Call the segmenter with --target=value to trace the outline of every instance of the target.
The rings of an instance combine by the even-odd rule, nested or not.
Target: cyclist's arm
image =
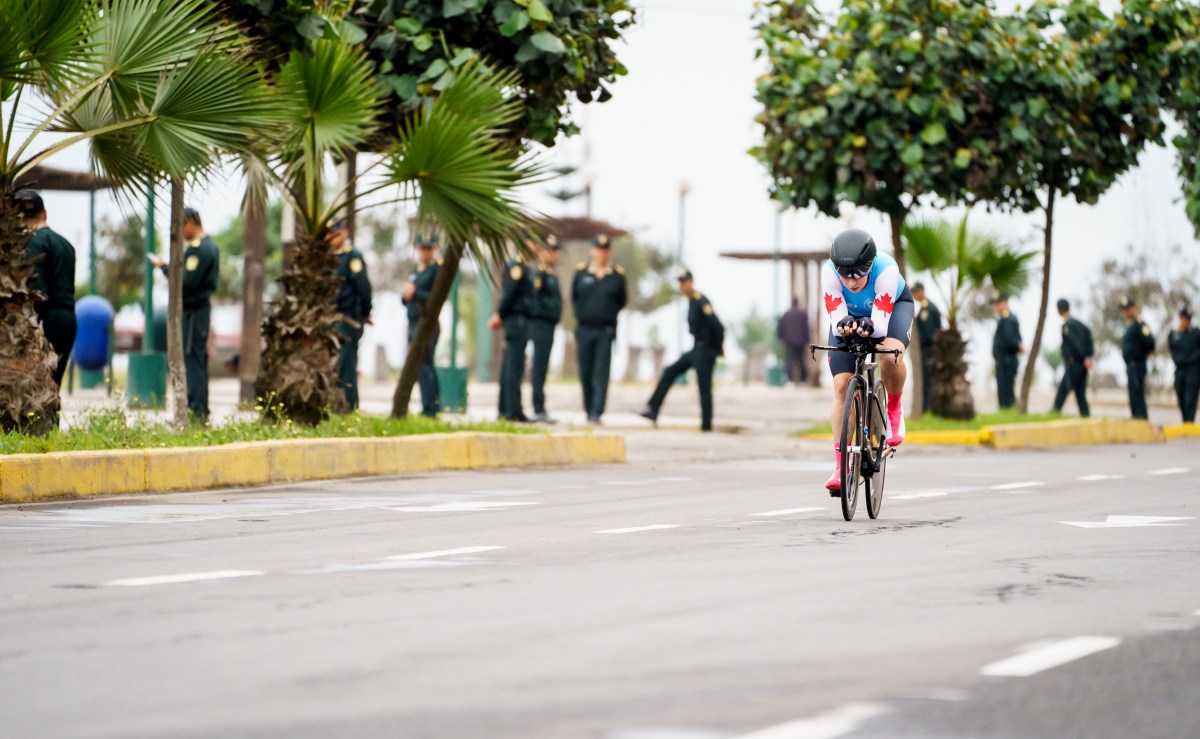
[[[898,267],[893,264],[888,266],[881,271],[874,283],[874,292],[876,297],[873,304],[871,317],[874,327],[871,338],[880,339],[886,337],[895,302],[899,292],[900,274]]]
[[[829,317],[831,330],[836,328],[838,322],[849,314],[843,292],[843,286],[837,274],[828,261],[822,265],[822,289],[825,308]]]

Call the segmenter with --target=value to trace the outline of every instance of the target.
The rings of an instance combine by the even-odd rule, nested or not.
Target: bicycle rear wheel
[[[865,495],[868,513],[871,519],[877,519],[882,504],[887,462],[886,451],[887,422],[885,414],[886,400],[886,392],[881,382],[877,383],[868,400],[868,461],[873,469],[873,474],[865,480]]]
[[[845,521],[852,521],[858,501],[858,489],[861,476],[864,441],[863,434],[864,422],[861,386],[863,381],[857,377],[852,377],[847,386],[846,401],[840,438],[841,474],[841,508]]]

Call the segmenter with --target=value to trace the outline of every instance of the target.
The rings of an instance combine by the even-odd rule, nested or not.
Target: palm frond
[[[1040,254],[1036,251],[1018,251],[997,240],[982,240],[978,252],[964,268],[975,287],[983,287],[989,282],[995,290],[1015,295],[1023,291],[1032,277],[1032,263]]]
[[[908,267],[914,271],[938,272],[949,268],[955,264],[958,237],[955,229],[943,219],[918,219],[905,223],[902,234],[905,244],[905,251]]]
[[[0,4],[0,80],[11,83],[34,84],[51,87],[67,83],[81,73],[80,64],[87,60],[98,18],[95,4],[87,0],[7,0]]]

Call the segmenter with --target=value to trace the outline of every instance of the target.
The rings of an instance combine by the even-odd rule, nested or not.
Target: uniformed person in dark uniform
[[[556,269],[560,254],[560,248],[556,235],[550,234],[543,239],[538,249],[540,259],[533,276],[533,315],[529,323],[529,334],[533,347],[533,360],[531,381],[534,421],[545,423],[556,423],[547,413],[545,401],[545,386],[556,327],[562,316],[563,300]]]
[[[437,236],[431,231],[419,231],[414,241],[418,264],[410,280],[402,290],[402,302],[406,305],[408,322],[407,339],[411,346],[421,317],[437,276],[442,260],[436,258]],[[418,380],[422,401],[422,416],[435,417],[440,408],[440,390],[434,362],[436,347],[440,334],[440,326],[437,326],[420,370]]]
[[[695,341],[693,348],[664,370],[659,382],[647,406],[639,411],[640,415],[654,422],[667,395],[678,377],[691,369],[696,370],[701,404],[701,431],[712,431],[713,404],[712,399],[712,376],[717,357],[723,355],[724,328],[707,297],[694,289],[693,274],[685,268],[678,274],[679,292],[689,299],[688,321],[689,329]]]
[[[611,362],[612,345],[615,339],[618,314],[627,304],[627,291],[624,270],[621,265],[611,265],[611,244],[608,236],[601,234],[593,238],[590,262],[579,264],[572,283],[572,302],[577,321],[576,340],[584,409],[589,423],[597,426],[605,409]]]
[[[340,221],[329,230],[327,238],[337,257],[336,273],[339,280],[339,288],[336,298],[336,306],[343,319],[334,327],[342,341],[339,351],[337,366],[339,382],[343,388],[349,412],[356,410],[359,405],[357,378],[358,349],[364,325],[371,322],[372,302],[372,290],[364,257],[350,242],[348,221]]]
[[[26,220],[26,226],[33,233],[25,243],[26,255],[34,263],[29,287],[41,294],[34,306],[47,340],[58,357],[58,362],[52,373],[53,379],[60,387],[75,339],[77,328],[75,312],[75,249],[69,242],[47,225],[47,215],[42,198],[33,190],[21,189],[15,195],[17,207]]]
[[[1145,380],[1147,373],[1147,362],[1153,353],[1155,346],[1155,340],[1150,328],[1138,317],[1135,300],[1127,296],[1120,301],[1121,311],[1128,325],[1122,340],[1122,355],[1126,365],[1128,393],[1132,417],[1136,419],[1148,419],[1148,411],[1145,399]]]
[[[997,325],[993,343],[993,353],[998,396],[998,404],[1001,409],[1011,408],[1016,405],[1015,385],[1019,364],[1019,356],[1024,350],[1019,323],[1016,317],[1011,314],[1008,307],[1009,296],[1001,292],[993,292],[993,309],[997,317]]]
[[[182,234],[185,248],[183,254],[184,264],[182,294],[182,330],[188,407],[195,420],[206,422],[210,414],[208,400],[208,355],[207,348],[211,315],[211,296],[217,288],[219,273],[219,249],[212,239],[204,230],[198,212],[189,206],[185,210]],[[159,255],[151,254],[147,257],[167,275],[169,266]]]
[[[1176,368],[1174,387],[1184,423],[1194,423],[1200,394],[1200,330],[1192,325],[1193,312],[1191,308],[1185,305],[1180,309],[1178,327],[1169,333],[1168,344]]]
[[[933,345],[934,337],[941,328],[941,316],[939,308],[926,298],[925,287],[922,282],[917,282],[912,285],[910,290],[918,311],[915,321],[919,340],[923,382],[922,409],[928,410],[932,381],[931,362],[933,355]]]
[[[1060,298],[1057,302],[1057,309],[1063,320],[1061,352],[1065,370],[1054,403],[1054,410],[1060,413],[1068,395],[1073,389],[1082,418],[1090,416],[1090,412],[1086,397],[1086,390],[1088,374],[1094,363],[1094,344],[1092,334],[1089,328],[1069,314],[1069,301]]]
[[[524,374],[526,351],[530,337],[530,324],[534,311],[534,269],[519,256],[509,260],[505,266],[501,295],[496,312],[488,322],[493,331],[503,326],[504,332],[504,351],[499,386],[499,415],[501,419],[518,422],[529,422],[523,411],[521,393],[521,381]]]

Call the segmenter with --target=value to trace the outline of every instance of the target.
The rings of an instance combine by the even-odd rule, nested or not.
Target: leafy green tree
[[[766,348],[770,345],[774,334],[772,322],[769,318],[759,315],[755,305],[746,317],[736,325],[735,334],[737,344],[745,356],[743,367],[743,382],[748,384],[750,380],[750,357],[754,350]]]
[[[110,302],[116,310],[137,303],[141,298],[145,277],[145,225],[139,216],[127,216],[116,226],[105,217],[97,225],[97,238],[100,243],[97,265],[97,283],[98,293]]]
[[[930,282],[943,294],[947,308],[947,326],[935,334],[930,366],[933,376],[930,410],[936,415],[948,418],[974,419],[975,411],[969,382],[967,378],[966,343],[960,331],[964,317],[964,307],[990,289],[1017,294],[1025,288],[1030,277],[1030,264],[1037,253],[1017,251],[992,234],[968,230],[965,215],[957,226],[941,219],[925,219],[906,224],[903,234],[912,270],[930,273]]]
[[[219,25],[201,0],[44,0],[0,3],[0,100],[5,104],[0,126],[0,235],[0,310],[6,331],[0,349],[0,428],[42,434],[54,427],[59,406],[58,389],[51,376],[53,354],[33,310],[37,296],[27,284],[33,268],[25,256],[26,227],[15,206],[13,182],[49,157],[90,140],[93,162],[111,180],[137,193],[164,174],[176,178],[197,175],[212,163],[214,150],[238,148],[247,141],[247,126],[261,110],[258,74],[240,53],[235,33]],[[13,134],[17,119],[31,127],[22,140]],[[42,134],[50,130],[67,134],[48,143]]]

